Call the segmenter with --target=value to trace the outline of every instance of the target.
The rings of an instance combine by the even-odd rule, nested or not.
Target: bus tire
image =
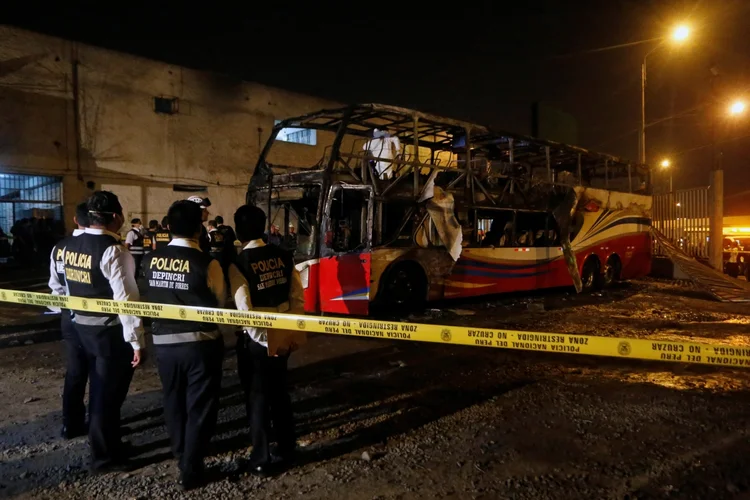
[[[591,256],[586,259],[581,274],[582,288],[582,292],[586,293],[590,293],[601,288],[602,284],[602,275],[600,271],[601,268],[599,259],[595,256]]]
[[[622,264],[618,254],[611,254],[607,260],[603,276],[603,284],[605,288],[611,287],[617,282],[621,280]]]
[[[415,262],[407,261],[396,264],[385,273],[385,281],[380,285],[379,300],[385,307],[401,310],[407,309],[412,310],[421,308],[425,305],[427,298],[427,278],[421,266]]]

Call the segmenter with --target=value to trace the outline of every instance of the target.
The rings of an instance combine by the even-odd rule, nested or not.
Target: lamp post
[[[644,55],[642,66],[641,81],[641,113],[640,148],[640,163],[646,164],[646,95],[647,73],[647,61],[649,56],[663,45],[659,44]],[[690,35],[690,28],[685,25],[678,25],[673,31],[671,37],[672,42],[679,44],[685,41]]]
[[[661,168],[668,171],[669,173],[669,193],[672,193],[673,189],[673,175],[671,167],[671,163],[669,159],[663,159],[660,163]]]
[[[711,188],[710,199],[710,222],[709,226],[710,232],[709,237],[710,241],[709,254],[710,262],[713,268],[720,272],[723,272],[723,249],[722,244],[723,236],[724,180],[722,164],[723,152],[720,147],[721,141],[717,141],[717,122],[721,112],[712,106],[711,112],[711,161],[710,184]],[[746,103],[741,100],[734,100],[724,111],[729,118],[737,118],[746,112]],[[715,100],[716,96],[714,81],[717,74],[715,71],[712,81],[712,92]],[[719,148],[717,155],[717,144]]]

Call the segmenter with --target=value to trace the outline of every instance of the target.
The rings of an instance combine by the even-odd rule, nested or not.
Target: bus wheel
[[[406,262],[397,265],[387,272],[386,279],[381,289],[380,294],[381,301],[384,305],[400,309],[419,309],[425,305],[427,293],[427,280],[423,270],[418,264]]]
[[[621,275],[622,265],[620,260],[618,256],[613,254],[608,258],[607,263],[605,269],[603,280],[604,287],[610,287],[614,284],[621,279]]]
[[[598,258],[594,257],[589,257],[584,264],[581,277],[583,287],[582,292],[589,293],[601,288],[601,281],[600,264]]]

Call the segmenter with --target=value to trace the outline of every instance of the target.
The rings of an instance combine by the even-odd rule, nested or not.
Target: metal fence
[[[664,235],[666,239],[689,255],[698,258],[708,258],[709,216],[709,187],[702,187],[677,191],[653,196],[652,211],[652,226]],[[659,255],[664,255],[664,251],[655,240],[654,254]]]
[[[62,179],[58,177],[0,173],[0,226],[7,234],[16,222],[23,219],[38,218],[62,220]]]

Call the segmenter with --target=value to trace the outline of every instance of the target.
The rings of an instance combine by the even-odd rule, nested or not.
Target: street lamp
[[[729,114],[733,116],[737,116],[743,114],[746,109],[746,105],[744,101],[738,100],[730,104],[729,110]]]
[[[681,42],[685,40],[689,37],[690,31],[689,26],[682,24],[684,25],[679,25],[674,28],[672,35],[672,39],[677,42]]]
[[[645,139],[646,131],[646,95],[647,69],[647,60],[649,56],[663,45],[660,43],[648,52],[644,57],[642,65],[641,93],[642,101],[642,115],[640,139],[640,160],[642,164],[646,164],[646,143]],[[690,37],[690,28],[686,25],[682,24],[676,26],[673,30],[671,36],[671,41],[676,44],[681,44]]]
[[[669,159],[663,159],[660,163],[661,168],[664,170],[668,170],[669,172],[669,192],[671,193],[673,189],[673,178],[671,166],[671,163]]]

